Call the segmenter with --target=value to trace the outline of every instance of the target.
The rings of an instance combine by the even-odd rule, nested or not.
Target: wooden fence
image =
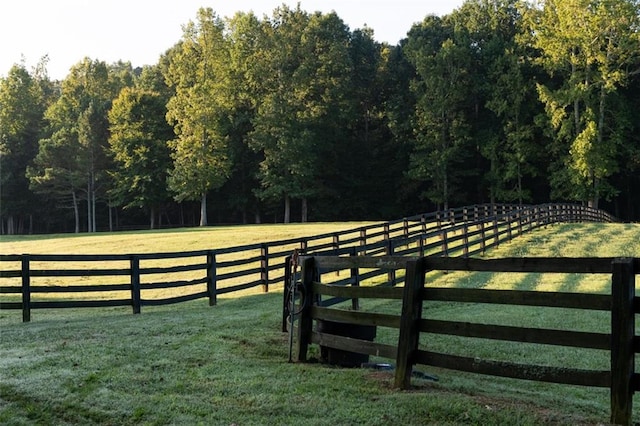
[[[378,256],[402,255],[473,256],[523,233],[544,225],[560,222],[613,221],[613,217],[602,211],[572,204],[547,204],[534,206],[504,205],[475,205],[415,216],[335,233],[219,249],[172,253],[105,255],[74,255],[0,254],[0,309],[22,310],[22,321],[30,321],[32,309],[130,306],[134,313],[140,313],[143,306],[163,305],[204,298],[214,306],[218,295],[257,287],[266,293],[272,285],[288,282],[286,258],[295,250],[305,253],[340,253],[347,251],[360,255]],[[390,280],[396,284],[395,271],[387,271]]]
[[[634,370],[635,354],[640,351],[640,345],[635,336],[635,315],[640,309],[635,293],[635,275],[640,269],[640,259],[586,258],[513,258],[489,260],[434,257],[347,257],[309,256],[301,258],[301,293],[305,296],[297,315],[296,361],[306,361],[309,344],[318,344],[322,347],[395,359],[395,387],[408,388],[413,365],[419,364],[475,373],[536,381],[609,388],[611,397],[611,423],[631,425],[633,393],[640,388],[638,377]],[[600,333],[506,326],[428,319],[422,304],[438,301],[564,308],[610,312],[611,324],[610,333]],[[434,352],[419,343],[420,333],[452,335],[467,338],[491,339],[610,351],[611,367],[604,371],[577,369],[570,366],[538,366]],[[595,294],[459,288],[436,288],[425,286],[425,274],[430,271],[470,271],[605,274],[611,274],[611,294]],[[397,344],[385,344],[321,331],[311,325],[315,322],[338,322],[343,330],[351,325],[399,329]],[[402,288],[390,285],[360,286],[359,274],[360,270],[402,271],[406,281]],[[357,309],[360,299],[401,299],[401,311],[396,314],[364,312]],[[336,271],[346,271],[352,280],[348,283],[337,281],[331,284],[321,284],[321,277],[328,273],[333,280]],[[329,308],[323,298],[333,300],[353,300],[347,309]]]

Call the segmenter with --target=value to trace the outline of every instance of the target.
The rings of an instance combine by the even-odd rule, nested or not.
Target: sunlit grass
[[[235,226],[216,226],[200,228],[184,228],[169,230],[155,230],[112,233],[39,235],[29,236],[0,236],[0,254],[126,254],[192,251],[231,247],[303,237],[307,237],[353,229],[371,224],[374,222],[344,222],[338,223],[270,224]]]

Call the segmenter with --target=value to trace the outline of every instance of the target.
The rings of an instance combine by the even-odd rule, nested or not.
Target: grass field
[[[215,308],[202,301],[145,309],[141,315],[131,315],[130,309],[41,310],[33,322],[21,324],[19,311],[0,311],[0,425],[98,424],[127,425],[199,424],[208,425],[290,424],[301,425],[358,424],[476,424],[480,425],[601,424],[609,420],[609,398],[607,390],[495,378],[426,368],[417,369],[440,378],[437,382],[414,378],[412,391],[391,390],[392,373],[359,369],[341,369],[315,364],[287,364],[287,336],[279,331],[282,294],[276,291],[266,294],[222,299]],[[334,231],[332,224],[291,226],[265,226],[86,236],[27,237],[1,240],[1,253],[91,253],[168,251],[226,246]],[[487,257],[524,256],[640,256],[640,226],[629,224],[565,224],[537,230],[487,253]],[[505,309],[488,305],[459,306],[443,303],[427,307],[430,317],[503,324],[523,324],[527,326],[602,331],[608,327],[608,315],[576,314],[569,310]],[[477,340],[467,344],[453,338],[435,338],[420,343],[435,350],[446,349],[463,354],[552,365],[559,363],[581,368],[607,368],[607,353]],[[608,278],[567,274],[515,274],[451,273],[430,275],[428,285],[609,293]],[[392,332],[380,330],[379,339],[392,339]],[[394,309],[386,306],[364,306],[368,309]],[[640,421],[640,409],[634,410],[634,421]],[[342,224],[340,230],[361,225]]]

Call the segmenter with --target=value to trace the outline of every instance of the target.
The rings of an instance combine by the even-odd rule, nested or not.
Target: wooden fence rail
[[[301,258],[301,293],[304,297],[298,318],[295,360],[306,361],[309,344],[318,344],[322,347],[394,359],[396,363],[395,386],[401,388],[409,387],[413,365],[419,364],[461,371],[520,379],[566,384],[610,388],[611,423],[631,425],[633,392],[640,390],[640,383],[634,369],[635,354],[640,350],[635,334],[635,316],[640,310],[635,294],[635,275],[640,269],[640,259],[588,258],[516,258],[485,260],[465,258],[422,257],[306,256]],[[611,320],[610,333],[601,333],[492,325],[430,319],[424,317],[423,304],[438,301],[564,308],[609,312]],[[529,365],[435,352],[419,344],[420,333],[452,335],[464,338],[477,338],[603,350],[610,351],[610,368],[606,370],[587,370],[564,366]],[[611,275],[611,294],[596,294],[456,288],[436,288],[425,286],[425,274],[431,271],[465,271],[606,274]],[[405,283],[402,288],[388,283],[376,286],[361,286],[355,281],[349,287],[343,283],[321,284],[323,273],[345,270],[372,269],[404,271]],[[314,321],[319,323],[326,321],[342,323],[343,330],[353,325],[399,329],[397,344],[393,345],[328,333],[313,325]],[[401,311],[396,314],[371,313],[350,309],[339,309],[323,306],[322,298],[327,296],[348,299],[372,298],[379,299],[398,299],[402,301]]]
[[[105,255],[74,255],[0,254],[0,309],[22,310],[23,321],[30,321],[32,309],[130,306],[134,313],[140,313],[143,306],[163,305],[205,298],[211,306],[216,304],[217,295],[258,287],[266,293],[273,284],[288,283],[286,258],[295,250],[305,253],[342,253],[345,249],[356,255],[383,256],[395,255],[473,256],[532,229],[552,223],[594,221],[607,222],[616,220],[605,212],[571,204],[547,204],[534,206],[504,205],[477,205],[420,215],[335,233],[226,248],[175,253]],[[404,278],[391,270],[385,272],[393,283],[400,283]],[[381,272],[372,271],[363,273],[362,279],[376,278]]]

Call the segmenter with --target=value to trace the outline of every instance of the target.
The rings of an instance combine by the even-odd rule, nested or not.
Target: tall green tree
[[[33,167],[29,171],[31,186],[34,190],[48,197],[56,198],[66,203],[70,198],[75,216],[75,230],[79,232],[79,213],[78,202],[84,198],[86,205],[87,232],[95,232],[97,227],[96,218],[96,207],[101,194],[106,191],[106,170],[109,166],[107,151],[109,134],[107,116],[111,103],[124,84],[128,84],[132,80],[126,76],[131,74],[130,65],[119,63],[111,67],[102,61],[87,58],[72,67],[70,73],[62,83],[60,97],[47,110],[45,116],[49,122],[49,137],[43,138],[40,142],[39,152]]]
[[[262,93],[260,78],[253,71],[254,65],[262,60],[262,23],[254,13],[239,13],[227,20],[228,31],[229,63],[229,127],[228,131],[229,153],[232,165],[229,178],[218,195],[226,200],[226,207],[234,214],[239,214],[242,222],[247,224],[249,214],[253,212],[256,224],[261,222],[261,203],[253,190],[259,186],[258,176],[259,164],[262,159],[261,153],[250,148],[249,135],[254,129],[253,124]]]
[[[422,23],[414,26],[409,33],[405,47],[405,54],[416,70],[416,77],[411,84],[417,99],[413,125],[415,136],[415,146],[411,155],[408,174],[415,180],[429,182],[429,188],[423,193],[427,198],[446,209],[459,197],[460,181],[466,170],[459,166],[470,152],[467,145],[470,139],[470,126],[468,116],[471,82],[470,75],[471,57],[468,45],[457,40],[455,29],[447,20],[434,16],[428,16]]]
[[[251,137],[254,148],[265,154],[260,166],[260,197],[269,200],[285,200],[284,222],[290,222],[290,199],[301,199],[302,222],[307,220],[309,199],[319,196],[328,189],[323,178],[335,173],[335,144],[344,139],[346,96],[351,70],[349,51],[349,32],[343,21],[334,13],[325,15],[318,13],[310,15],[299,8],[293,9],[284,6],[275,10],[270,21],[265,21],[264,30],[265,49],[264,60],[255,72],[262,77],[264,96],[259,105]]]
[[[170,153],[168,143],[173,137],[173,130],[165,120],[167,99],[159,93],[141,88],[131,88],[125,87],[113,104],[108,116],[110,125],[110,152],[114,160],[114,167],[110,172],[113,182],[110,193],[113,202],[126,208],[144,208],[149,212],[150,228],[154,230],[159,206],[169,198],[167,187],[167,172],[171,165]]]
[[[229,177],[231,165],[228,142],[229,114],[229,51],[225,37],[225,26],[223,21],[209,8],[199,10],[197,20],[185,26],[183,38],[172,56],[166,77],[169,85],[175,89],[175,94],[168,103],[167,119],[173,124],[177,138],[171,143],[174,166],[169,175],[169,188],[174,192],[176,201],[191,200],[201,200],[200,226],[207,226],[207,194],[213,189],[220,188]]]
[[[611,100],[615,93],[628,82],[630,67],[636,60],[640,47],[640,6],[636,0],[546,0],[534,12],[533,24],[534,44],[541,52],[541,63],[555,79],[554,84],[538,84],[539,96],[545,106],[550,123],[555,131],[556,151],[563,154],[563,163],[556,166],[553,181],[556,196],[585,201],[597,208],[601,197],[610,198],[616,191],[607,180],[620,168],[615,156],[623,141]]]
[[[26,175],[26,170],[38,152],[38,141],[44,129],[44,114],[49,97],[51,83],[41,67],[35,70],[33,75],[28,72],[23,65],[13,65],[6,78],[0,79],[0,234],[14,234],[32,230],[33,215],[37,213],[36,200],[29,188],[29,181]]]
[[[393,84],[407,76],[399,69],[391,69],[392,48],[387,44],[376,42],[372,28],[354,30],[350,36],[349,51],[352,68],[349,87],[347,92],[350,105],[343,108],[346,118],[348,135],[344,142],[338,143],[336,149],[339,174],[330,182],[336,197],[325,201],[325,217],[329,219],[339,217],[350,219],[368,218],[377,219],[400,215],[403,210],[399,208],[397,193],[401,183],[397,178],[402,175],[406,167],[402,147],[407,141],[403,138],[394,138],[390,128],[390,121],[387,112],[396,89]],[[402,98],[396,106],[411,110],[411,103]],[[349,200],[349,202],[333,202],[333,200]],[[399,95],[408,95],[408,86],[406,92]]]
[[[450,15],[458,31],[463,33],[469,46],[473,65],[471,70],[473,109],[473,136],[481,156],[486,160],[488,169],[479,171],[491,202],[530,201],[532,196],[524,186],[523,178],[537,174],[534,165],[539,148],[534,139],[533,114],[536,110],[529,107],[536,104],[535,89],[528,63],[526,46],[518,42],[522,29],[522,19],[518,0],[468,0]]]

